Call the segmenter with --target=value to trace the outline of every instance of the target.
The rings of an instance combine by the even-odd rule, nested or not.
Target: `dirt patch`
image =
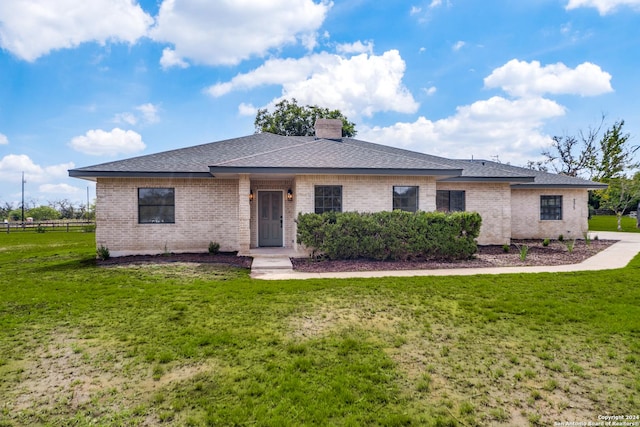
[[[162,376],[152,377],[151,368],[143,369],[127,369],[127,364],[122,355],[103,348],[93,341],[77,338],[67,333],[59,332],[53,335],[50,343],[36,351],[23,365],[20,382],[11,394],[7,404],[13,413],[37,411],[47,413],[73,413],[86,406],[97,407],[106,412],[113,407],[116,411],[146,401],[152,392],[212,370],[212,366],[205,364],[183,365],[164,364]]]
[[[148,264],[186,263],[211,264],[221,264],[241,268],[251,268],[252,257],[240,256],[235,253],[226,252],[216,254],[202,253],[191,253],[148,255],[138,255],[117,257],[113,257],[106,260],[98,260],[97,264],[101,266],[125,265]]]
[[[415,270],[461,268],[477,268],[523,266],[544,266],[574,264],[580,263],[615,243],[615,240],[591,240],[588,245],[584,240],[562,242],[558,241],[551,241],[548,246],[544,246],[542,240],[513,240],[508,252],[501,246],[495,245],[479,246],[479,250],[475,257],[469,260],[449,261],[433,259],[420,259],[405,261],[380,261],[364,259],[348,260],[322,260],[314,261],[307,258],[292,258],[293,270],[304,272],[335,272],[368,271]],[[525,258],[521,259],[521,250],[525,245],[528,249]]]
[[[338,330],[356,326],[373,330],[380,332],[388,332],[395,331],[397,325],[401,320],[401,316],[385,311],[368,309],[364,307],[348,307],[340,308],[325,306],[321,307],[317,307],[315,311],[301,317],[295,317],[291,319],[291,336],[297,340],[304,339],[313,339]],[[362,304],[366,306],[370,305],[363,301]]]

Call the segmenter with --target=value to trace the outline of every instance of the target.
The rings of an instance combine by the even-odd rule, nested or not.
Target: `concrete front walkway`
[[[615,244],[579,264],[548,266],[472,268],[425,270],[375,271],[357,272],[342,272],[308,273],[293,271],[288,253],[266,255],[257,252],[250,255],[254,257],[252,267],[251,278],[270,280],[332,278],[351,278],[396,277],[433,276],[521,273],[585,271],[601,270],[622,268],[628,264],[634,256],[640,252],[640,233],[594,232],[590,232],[590,236],[606,240],[618,240]]]

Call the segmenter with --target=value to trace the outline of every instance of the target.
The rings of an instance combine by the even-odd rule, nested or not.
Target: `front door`
[[[259,225],[258,223],[259,235],[258,245],[261,247],[283,247],[283,231],[282,192],[278,191],[259,191],[258,195]]]

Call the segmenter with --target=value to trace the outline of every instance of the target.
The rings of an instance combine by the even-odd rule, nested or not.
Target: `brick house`
[[[431,211],[477,211],[483,219],[478,244],[506,244],[513,238],[555,238],[562,234],[568,238],[581,238],[587,230],[588,190],[605,187],[601,184],[581,179],[531,170],[484,160],[453,160],[348,138],[341,138],[341,122],[337,120],[322,120],[316,123],[316,137],[289,137],[263,133],[70,170],[69,176],[96,181],[96,242],[108,248],[113,256],[170,252],[205,252],[210,242],[218,242],[221,250],[250,254],[252,247],[283,247],[297,250],[295,217],[300,213],[332,210],[370,212],[396,209]]]

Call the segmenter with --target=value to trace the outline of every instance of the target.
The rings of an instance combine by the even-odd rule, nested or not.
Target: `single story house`
[[[454,160],[343,137],[340,120],[318,120],[315,137],[283,136],[263,133],[70,170],[69,176],[96,181],[96,243],[109,249],[112,256],[174,252],[206,252],[210,242],[219,242],[221,250],[249,254],[253,248],[280,247],[301,250],[296,243],[296,217],[300,212],[351,211],[369,212],[399,209],[411,211],[477,211],[483,219],[478,244],[504,244],[515,238],[581,238],[587,230],[588,190],[604,188],[602,184],[576,178],[536,171],[485,160]]]

